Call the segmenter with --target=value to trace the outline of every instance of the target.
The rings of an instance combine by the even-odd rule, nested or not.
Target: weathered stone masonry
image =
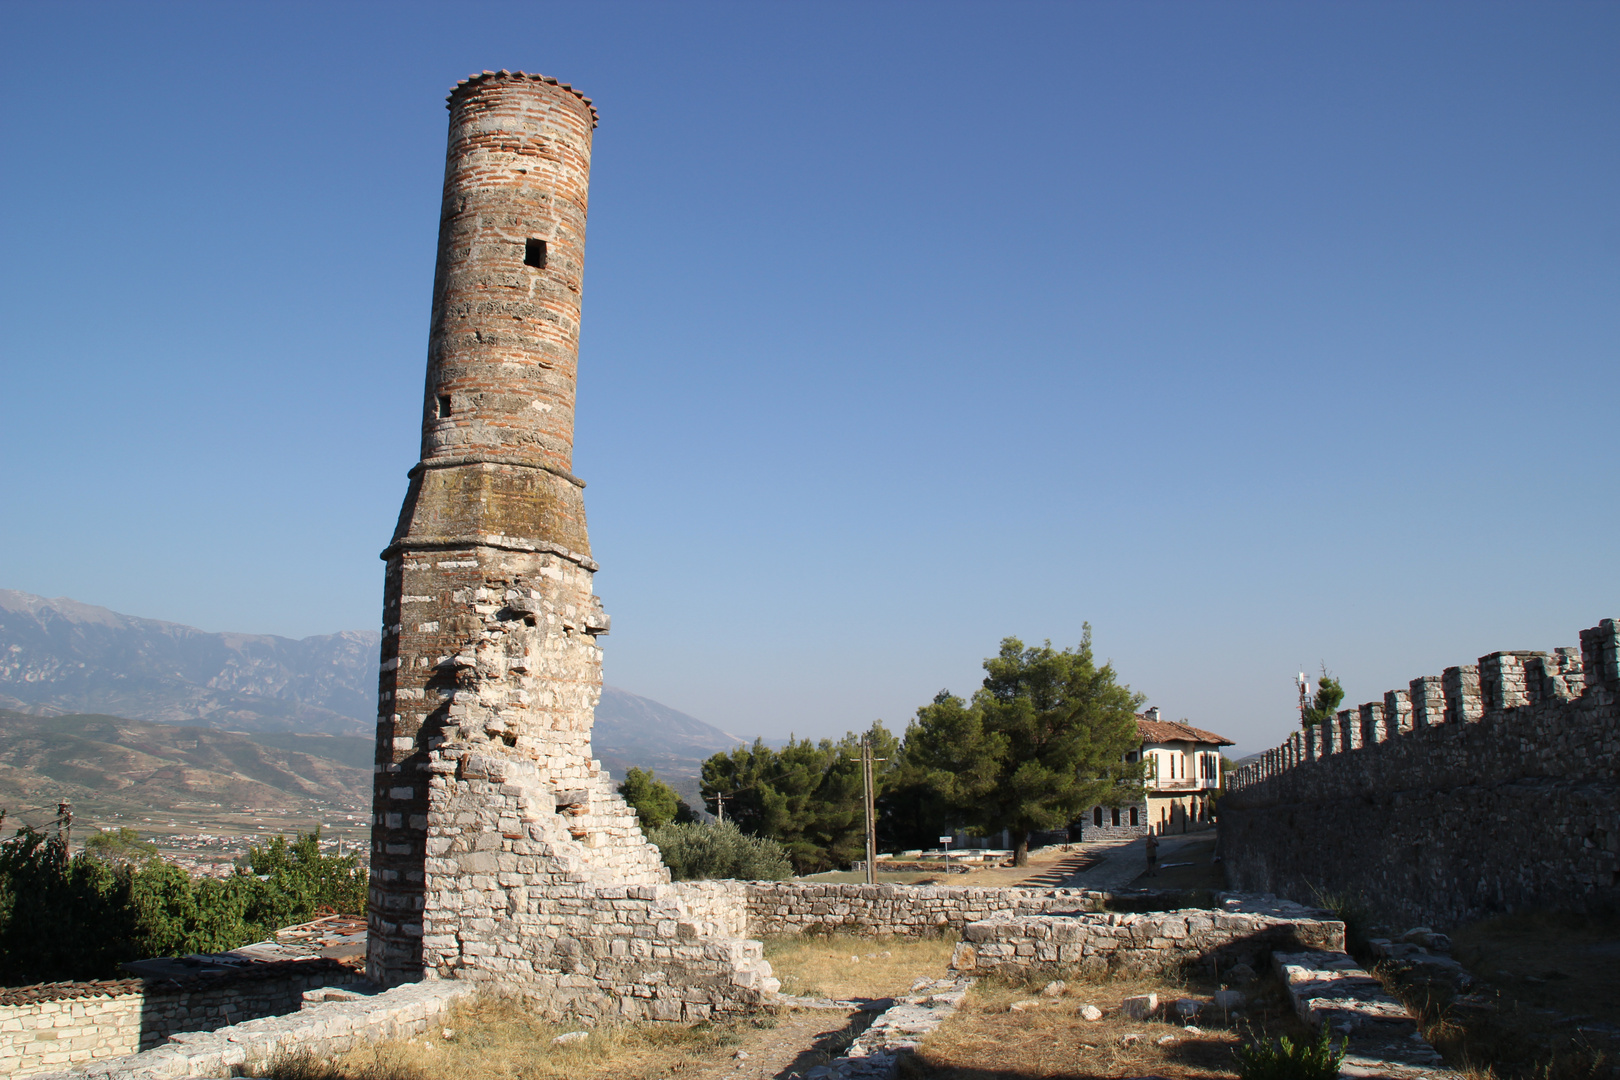
[[[426,978],[486,979],[524,990],[550,1010],[676,1019],[747,1007],[775,989],[758,948],[688,908],[691,888],[675,886],[590,750],[590,732],[601,685],[599,637],[610,625],[595,595],[581,481],[572,475],[573,422],[590,152],[597,114],[588,99],[554,79],[502,71],[466,79],[449,96],[450,126],[424,399],[421,460],[415,467],[386,562],[367,974],[384,986]]]
[[[242,971],[199,975],[183,979],[125,979],[54,983],[0,989],[0,1076],[19,1077],[66,1069],[149,1050],[178,1033],[211,1031],[252,1019],[298,1010],[308,991],[363,982],[356,970],[323,957],[250,966]]]
[[[1581,906],[1620,899],[1620,670],[1614,619],[1581,633],[1581,648],[1498,652],[1424,678],[1302,733],[1231,775],[1221,808],[1220,847],[1232,888],[1281,893],[1309,903],[1318,889],[1362,897],[1390,920],[1443,926],[1534,905]]]

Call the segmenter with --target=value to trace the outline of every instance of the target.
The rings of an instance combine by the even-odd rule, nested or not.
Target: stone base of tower
[[[542,780],[535,762],[449,743],[431,754],[430,809],[426,848],[422,959],[426,977],[480,980],[523,992],[548,1013],[670,1020],[697,1020],[758,1005],[778,988],[757,942],[741,940],[747,916],[742,903],[716,904],[708,888],[671,884],[655,848],[644,841],[632,812],[595,761],[582,786],[560,788]]]
[[[671,884],[667,870],[601,765],[590,757],[590,729],[601,682],[597,636],[607,624],[591,588],[594,563],[571,553],[471,543],[411,550],[405,543],[389,557],[373,845],[368,977],[385,987],[426,978],[475,980],[530,997],[545,1013],[688,1021],[751,1008],[778,989],[757,943],[743,940],[746,918],[740,901],[699,884]]]

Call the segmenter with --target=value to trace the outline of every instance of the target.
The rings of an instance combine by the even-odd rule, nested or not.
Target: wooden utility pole
[[[861,740],[864,804],[866,828],[866,862],[865,881],[869,884],[876,884],[875,873],[876,846],[875,829],[875,763],[889,759],[878,759],[873,756],[873,749],[868,735],[862,735]]]

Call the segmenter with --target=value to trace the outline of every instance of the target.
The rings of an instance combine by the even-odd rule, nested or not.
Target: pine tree
[[[907,774],[937,794],[961,824],[991,832],[1005,828],[1012,834],[1016,865],[1026,865],[1030,832],[1069,825],[1088,806],[1115,800],[1120,786],[1139,779],[1141,766],[1125,764],[1124,755],[1139,744],[1134,712],[1145,699],[1117,681],[1111,664],[1095,664],[1088,624],[1079,647],[1057,651],[1049,643],[1027,649],[1018,638],[1004,638],[998,655],[983,662],[988,676],[969,702],[943,691],[921,709],[905,734],[904,754]]]
[[[662,827],[677,819],[685,820],[691,816],[690,809],[671,786],[657,779],[653,771],[630,767],[617,791],[637,813],[643,831]]]
[[[1302,727],[1309,727],[1331,719],[1336,713],[1345,693],[1340,682],[1328,673],[1324,664],[1312,705],[1305,708],[1302,720]]]

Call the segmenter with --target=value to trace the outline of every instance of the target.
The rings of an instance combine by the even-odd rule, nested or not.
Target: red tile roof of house
[[[1148,719],[1138,714],[1137,721],[1138,730],[1144,742],[1160,743],[1186,741],[1211,744],[1223,746],[1233,745],[1232,741],[1217,734],[1182,723]]]

